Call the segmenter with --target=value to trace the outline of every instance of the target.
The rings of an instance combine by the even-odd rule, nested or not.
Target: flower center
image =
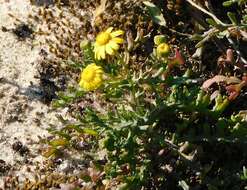
[[[104,32],[103,32],[97,36],[96,41],[99,45],[104,45],[108,43],[111,39],[111,37],[110,33]]]
[[[82,78],[87,82],[89,82],[93,80],[95,76],[95,72],[91,70],[84,70]]]

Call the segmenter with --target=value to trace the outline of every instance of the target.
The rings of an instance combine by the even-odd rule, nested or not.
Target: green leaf
[[[64,146],[68,144],[68,141],[64,139],[60,138],[59,139],[55,139],[50,142],[50,146],[51,145],[54,147],[60,146]]]
[[[183,190],[189,190],[190,189],[186,182],[184,180],[180,180],[182,181],[179,181],[179,186],[182,187]]]
[[[71,139],[70,135],[69,135],[62,131],[52,131],[51,133],[55,135],[59,135],[57,136],[62,137],[68,140]]]
[[[227,15],[230,20],[231,20],[232,24],[237,25],[238,24],[237,21],[235,14],[231,12],[228,12]]]
[[[57,154],[58,150],[56,148],[50,147],[43,153],[44,158],[45,157],[48,158],[52,156]]]
[[[245,166],[243,166],[243,175],[241,177],[242,180],[247,180],[247,171]]]
[[[78,133],[83,133],[84,132],[82,128],[81,129],[80,125],[72,124],[70,124],[65,127],[68,129],[70,129],[68,128],[76,130]]]
[[[83,128],[83,132],[86,134],[92,135],[93,136],[97,136],[98,135],[97,131],[87,128]]]
[[[208,19],[207,17],[206,22],[212,26],[218,27],[216,26],[218,26],[217,22],[214,21],[216,20],[209,18]]]
[[[163,15],[158,7],[152,3],[148,1],[145,1],[143,2],[146,7],[147,7],[150,14],[154,22],[162,26],[166,26],[166,21],[163,16]]]
[[[208,185],[208,190],[217,190],[219,189],[211,184]]]
[[[223,2],[223,6],[227,7],[232,5],[232,4],[236,2],[233,0],[228,0],[230,1]]]
[[[229,37],[230,36],[230,32],[228,30],[224,30],[224,31],[218,33],[217,36],[219,39],[224,39],[222,38]]]
[[[66,103],[65,101],[61,99],[62,100],[56,100],[52,101],[52,107],[57,108],[63,107],[67,104]]]
[[[190,39],[194,41],[198,41],[203,39],[204,37],[202,35],[198,34],[195,34],[191,36]]]
[[[128,190],[129,189],[129,185],[126,183],[122,183],[124,184],[121,184],[117,186],[117,190]]]
[[[205,42],[209,41],[210,40],[210,36],[209,35],[205,37],[194,46],[197,48],[199,48],[203,46]]]

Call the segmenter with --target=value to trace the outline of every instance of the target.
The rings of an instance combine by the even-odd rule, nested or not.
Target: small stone
[[[16,141],[14,144],[13,142],[12,149],[17,152],[22,156],[24,156],[29,153],[29,150],[27,146],[23,145],[20,141]]]
[[[31,38],[33,33],[33,30],[26,24],[21,24],[17,26],[13,31],[14,34],[18,37],[23,40],[27,38]]]
[[[3,174],[10,170],[11,166],[5,162],[5,161],[0,159],[0,174]]]
[[[31,0],[31,2],[33,5],[40,6],[46,6],[53,5],[54,4],[54,0]]]
[[[16,142],[12,144],[12,149],[17,152],[21,149],[23,145],[20,141],[16,141]]]
[[[68,172],[72,170],[70,169],[73,169],[71,165],[71,162],[69,160],[65,160],[64,162],[59,165],[58,170],[59,171],[67,173]]]

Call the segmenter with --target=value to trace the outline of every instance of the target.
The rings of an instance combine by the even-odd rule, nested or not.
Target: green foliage
[[[225,23],[217,18],[214,14],[210,13],[206,10],[204,8],[200,7],[203,11],[203,12],[207,14],[209,18],[205,19],[208,25],[206,30],[200,31],[204,33],[202,34],[196,34],[192,35],[191,39],[196,41],[200,40],[199,41],[196,46],[197,48],[201,47],[207,42],[216,37],[221,39],[224,38],[228,39],[232,44],[231,37],[232,36],[233,36],[236,31],[241,31],[239,32],[245,31],[247,26],[246,23],[246,10],[244,13],[240,13],[240,11],[236,13],[231,12],[227,12],[227,17],[230,19]],[[225,1],[222,6],[228,7],[233,6],[236,2],[238,6],[238,10],[244,9],[243,8],[247,1],[245,0],[228,0],[230,1]],[[230,24],[228,24],[230,20]]]
[[[247,1],[245,0],[228,0],[230,1],[226,1],[222,4],[227,7],[227,6],[231,6],[235,3],[238,3],[238,5],[243,5],[247,3]]]
[[[167,178],[165,169],[161,169],[167,162],[166,158],[159,155],[163,151],[167,151],[172,158],[180,157],[190,162],[193,158],[180,152],[177,145],[185,140],[192,143],[204,140],[211,141],[223,141],[227,142],[247,137],[246,122],[242,121],[238,114],[228,117],[223,115],[230,103],[226,97],[220,94],[214,99],[210,98],[210,94],[201,90],[197,81],[190,77],[189,70],[182,75],[175,75],[168,73],[167,77],[163,79],[163,75],[167,70],[169,65],[169,61],[165,63],[159,60],[154,57],[150,57],[148,68],[141,69],[137,72],[132,70],[126,71],[127,66],[121,61],[121,67],[118,66],[117,74],[112,75],[111,69],[106,69],[112,78],[105,82],[104,86],[100,90],[102,102],[111,102],[113,107],[105,108],[103,112],[100,112],[90,106],[85,109],[82,115],[77,113],[78,123],[70,123],[63,121],[66,126],[62,129],[56,132],[60,139],[51,141],[51,146],[57,150],[62,146],[69,146],[69,142],[73,135],[89,135],[93,138],[94,150],[91,152],[103,151],[106,159],[106,163],[103,167],[106,179],[117,179],[119,185],[119,189],[138,189],[143,186],[150,187],[155,183],[161,186],[165,186]],[[59,94],[60,99],[54,102],[55,107],[69,105],[83,99],[87,93],[70,87],[67,92]],[[184,180],[176,184],[185,189],[189,188]],[[108,65],[111,68],[115,69],[119,62],[116,61]],[[177,167],[181,167],[183,164],[179,163]],[[68,139],[64,134],[70,135]],[[116,59],[121,60],[121,56]]]
[[[226,173],[222,174],[223,166],[215,169],[215,163],[209,163],[211,156],[204,156],[201,163],[195,161],[201,157],[207,143],[212,147],[222,144],[226,145],[237,142],[241,145],[247,142],[247,122],[240,113],[230,111],[229,107],[231,103],[225,91],[219,88],[216,95],[209,90],[202,90],[200,81],[189,67],[185,65],[178,50],[175,54],[175,58],[157,58],[155,51],[145,61],[145,66],[140,66],[136,69],[131,68],[124,58],[130,52],[125,52],[105,61],[95,61],[92,44],[88,42],[81,45],[84,56],[81,63],[72,63],[71,66],[82,68],[91,63],[95,62],[104,68],[107,78],[103,86],[95,92],[86,92],[76,87],[71,87],[65,92],[59,93],[59,99],[53,102],[54,107],[69,107],[82,102],[86,105],[81,113],[71,111],[77,122],[73,122],[60,118],[64,125],[62,129],[51,131],[59,137],[50,142],[50,148],[46,155],[51,156],[66,148],[73,148],[72,139],[83,136],[92,147],[89,153],[95,164],[102,156],[106,161],[99,169],[105,174],[102,180],[110,180],[117,184],[118,189],[139,189],[143,188],[172,189],[181,188],[185,190],[190,189],[192,182],[186,176],[191,172],[198,181],[194,182],[210,189],[223,189],[231,186],[231,184],[222,184],[222,178],[234,178],[237,182],[246,180],[246,168],[242,169],[244,173],[236,177],[237,169],[231,174]],[[206,19],[210,29],[201,35],[195,34],[193,39],[200,40],[196,47],[200,47],[213,37],[227,37],[229,27],[236,27],[241,30],[246,26],[237,20],[235,14],[229,12],[227,15],[232,23],[226,25],[222,22],[216,22],[215,18]],[[160,25],[166,25],[165,19],[159,9],[153,3],[145,2],[152,17]],[[97,94],[100,104],[96,107],[86,102],[88,97]],[[227,1],[223,6],[228,6],[237,2],[241,5],[243,1]],[[217,179],[209,179],[207,175],[217,176]],[[104,155],[99,156],[96,152],[100,152]],[[100,105],[108,105],[101,108]]]
[[[148,9],[149,12],[151,16],[154,21],[155,22],[160,25],[165,26],[166,26],[166,21],[163,16],[161,12],[158,7],[154,4],[148,1],[145,1],[143,2]]]

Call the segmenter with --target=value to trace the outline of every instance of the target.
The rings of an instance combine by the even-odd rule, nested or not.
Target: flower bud
[[[170,52],[170,46],[166,43],[160,43],[162,44],[158,45],[157,50],[157,56],[160,57],[164,57],[164,58],[168,57],[168,56]]]
[[[81,41],[80,45],[80,49],[83,50],[87,49],[88,48],[90,43],[89,40],[84,40],[82,41]]]
[[[167,41],[167,37],[164,35],[156,35],[154,38],[154,42],[156,46],[157,44],[157,46],[161,44],[162,43],[166,43]]]

